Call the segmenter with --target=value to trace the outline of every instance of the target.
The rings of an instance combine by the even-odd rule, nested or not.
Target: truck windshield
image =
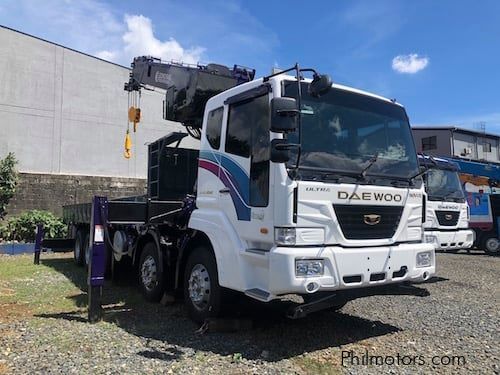
[[[360,174],[368,166],[365,176],[389,177],[407,179],[418,173],[418,164],[412,136],[405,111],[401,106],[365,95],[335,88],[319,98],[308,96],[308,83],[302,83],[302,101],[301,105],[302,123],[302,151],[299,168],[310,170],[324,170],[334,174],[348,172],[352,175]],[[297,81],[284,81],[284,96],[297,97]],[[298,143],[298,131],[289,134],[289,143]],[[295,156],[293,152],[289,167],[294,166]]]
[[[437,169],[430,169],[427,173],[425,178],[426,180],[426,189],[429,200],[438,201],[457,201],[461,202],[464,201],[464,194],[458,174],[456,171]]]

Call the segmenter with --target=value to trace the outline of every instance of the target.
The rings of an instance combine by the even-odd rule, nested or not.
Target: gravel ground
[[[19,277],[6,277],[0,272],[0,373],[79,374],[126,374],[188,373],[192,374],[249,373],[264,374],[285,373],[362,374],[382,371],[390,373],[500,373],[500,290],[498,281],[500,274],[500,257],[487,257],[480,252],[468,254],[437,254],[438,276],[424,284],[399,289],[400,295],[375,296],[352,301],[338,312],[327,311],[314,314],[302,320],[289,320],[283,317],[285,302],[268,306],[245,301],[235,308],[236,313],[253,320],[252,329],[229,333],[196,333],[198,327],[187,318],[180,303],[168,306],[144,303],[134,287],[123,281],[106,287],[104,297],[106,312],[105,321],[93,325],[86,323],[85,306],[86,302],[84,270],[73,267],[69,258],[58,255],[42,255],[43,266],[30,266],[31,258],[0,256],[0,271],[12,264],[22,262]],[[455,363],[435,365],[431,363],[433,359]],[[364,364],[370,355],[372,365]],[[428,290],[429,296],[418,296]]]

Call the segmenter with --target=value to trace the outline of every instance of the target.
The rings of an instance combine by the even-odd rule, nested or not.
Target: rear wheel
[[[160,300],[164,291],[165,283],[164,277],[160,263],[158,252],[155,243],[149,241],[145,246],[141,254],[139,265],[139,282],[142,293],[148,301],[156,302]]]
[[[84,239],[82,247],[84,262],[85,267],[89,267],[90,260],[90,256],[89,237],[89,233],[87,232],[85,232],[83,237]]]
[[[207,318],[216,317],[220,314],[222,305],[222,289],[219,284],[216,262],[214,256],[210,250],[203,245],[193,250],[188,259],[184,274],[184,295],[186,308],[191,319],[199,323],[204,322]]]
[[[84,240],[85,234],[83,230],[79,229],[76,234],[75,238],[74,251],[74,261],[76,265],[81,266],[84,264],[84,250],[83,252]]]

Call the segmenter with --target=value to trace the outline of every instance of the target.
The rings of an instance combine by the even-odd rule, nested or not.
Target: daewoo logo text
[[[347,200],[355,200],[370,201],[374,200],[377,201],[381,201],[392,202],[390,201],[398,202],[402,202],[402,197],[400,194],[382,193],[363,192],[358,194],[357,192],[350,193],[343,191],[338,191],[338,199]]]

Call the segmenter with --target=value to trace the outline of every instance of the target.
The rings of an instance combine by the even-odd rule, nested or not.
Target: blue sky
[[[396,99],[405,106],[413,125],[456,125],[472,128],[484,120],[488,132],[500,133],[500,1],[355,1],[291,1],[287,3],[280,1],[221,1],[163,0],[151,1],[107,0],[3,0],[0,4],[0,24],[91,54],[128,66],[133,56],[144,54],[190,62],[215,62],[231,65],[235,63],[257,68],[257,76],[269,73],[273,66],[288,67],[297,61],[303,66],[309,66],[331,75],[334,81]]]

